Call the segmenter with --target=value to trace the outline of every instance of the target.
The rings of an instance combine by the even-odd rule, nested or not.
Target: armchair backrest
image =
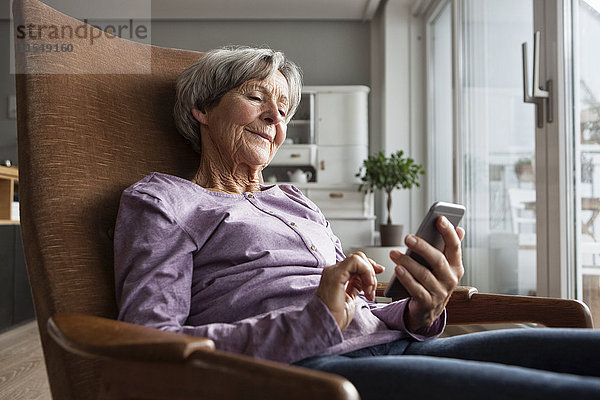
[[[91,44],[88,40],[67,37],[51,40],[59,45],[73,43],[73,51],[55,52],[23,51],[26,45],[44,44],[34,36],[18,34],[18,26],[81,26],[82,22],[61,13],[36,0],[15,0],[13,7],[15,31],[15,53],[18,120],[19,184],[22,234],[26,260],[53,398],[66,399],[95,397],[98,367],[89,360],[68,355],[47,337],[46,322],[56,312],[78,312],[112,318],[116,317],[113,276],[113,230],[121,191],[154,170],[190,178],[196,170],[198,156],[177,132],[172,119],[175,89],[174,83],[178,74],[202,54],[197,52],[157,47],[102,35]],[[130,66],[141,67],[145,72],[132,74]]]

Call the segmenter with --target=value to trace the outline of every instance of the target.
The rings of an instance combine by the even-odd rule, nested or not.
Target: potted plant
[[[522,158],[517,161],[514,166],[516,175],[520,181],[527,182],[533,181],[535,177],[533,169],[532,160],[529,158]]]
[[[358,190],[367,193],[372,192],[376,189],[383,190],[387,193],[387,224],[380,224],[381,242],[382,246],[397,246],[402,245],[402,235],[403,225],[398,225],[392,224],[391,215],[391,211],[392,199],[391,194],[394,189],[410,189],[414,186],[420,187],[418,181],[419,175],[423,175],[425,172],[421,164],[416,164],[412,158],[407,157],[403,157],[403,151],[398,151],[387,158],[383,152],[379,152],[377,156],[370,156],[364,161],[356,176],[360,178],[362,182]]]

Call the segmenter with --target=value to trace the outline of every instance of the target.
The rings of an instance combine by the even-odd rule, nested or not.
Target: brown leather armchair
[[[120,398],[289,398],[356,399],[358,395],[354,387],[341,377],[215,350],[212,340],[170,333],[116,321],[117,312],[113,284],[113,230],[122,190],[151,172],[157,171],[190,178],[197,168],[197,156],[176,132],[171,115],[174,98],[174,82],[181,71],[202,53],[151,46],[103,35],[90,44],[89,38],[61,37],[52,39],[64,52],[33,51],[35,45],[44,44],[44,37],[18,34],[18,27],[78,26],[82,23],[55,10],[36,0],[16,0],[14,4],[16,80],[17,89],[21,216],[23,244],[52,394],[55,399]],[[537,322],[549,326],[590,327],[592,319],[585,305],[576,301],[476,294],[474,289],[460,288],[453,296],[448,308],[449,323]]]

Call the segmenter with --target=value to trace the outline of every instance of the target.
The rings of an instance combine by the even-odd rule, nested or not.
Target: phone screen
[[[457,226],[461,220],[465,212],[465,207],[457,204],[441,202],[436,202],[431,207],[423,220],[416,233],[416,236],[420,237],[439,250],[443,250],[444,244],[442,235],[438,232],[436,224],[437,219],[441,216],[445,216],[453,226]],[[408,292],[395,277],[392,280],[388,285],[384,293],[385,296],[395,299],[405,298],[411,296]],[[409,250],[405,253],[421,264],[430,269],[430,265],[419,255]]]

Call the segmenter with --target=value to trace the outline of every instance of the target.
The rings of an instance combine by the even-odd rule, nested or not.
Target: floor
[[[32,321],[0,334],[0,400],[26,400],[51,399],[38,330],[36,321]]]

